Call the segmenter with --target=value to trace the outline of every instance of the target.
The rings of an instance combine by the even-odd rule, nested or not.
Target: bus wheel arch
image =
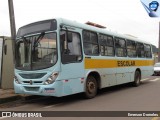
[[[138,87],[140,84],[141,76],[141,72],[140,68],[138,68],[135,70],[134,77],[133,86]]]
[[[90,99],[95,97],[99,88],[100,88],[100,76],[98,72],[90,72],[87,77],[86,79],[85,86],[85,90],[84,94],[85,98],[86,98]]]

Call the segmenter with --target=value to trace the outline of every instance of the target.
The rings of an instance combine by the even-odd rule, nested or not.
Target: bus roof
[[[75,21],[70,20],[62,18],[54,18],[56,19],[51,19],[39,21],[28,24],[21,27],[19,29],[33,24],[36,23],[42,22],[44,21],[48,21],[57,20],[57,23],[69,26],[78,28],[87,30],[99,33],[113,36],[126,39],[133,40],[137,42],[146,43],[146,44],[150,44],[152,43],[148,42],[145,41],[132,36],[133,35],[125,35],[110,31],[106,30],[108,29],[100,28],[86,24],[79,23]]]
[[[103,34],[112,35],[113,36],[122,38],[137,41],[135,42],[140,42],[148,44],[152,44],[149,42],[147,42],[143,40],[139,39],[135,37],[133,37],[130,35],[124,35],[120,34],[110,31],[107,30],[107,29],[95,27],[96,26],[92,26],[85,24],[79,23],[75,21],[68,20],[63,18],[57,18],[56,20],[65,25],[66,25],[79,28],[92,31],[95,32],[97,32]]]

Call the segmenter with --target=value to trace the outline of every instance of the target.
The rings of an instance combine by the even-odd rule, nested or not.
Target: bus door
[[[84,64],[82,52],[81,40],[80,31],[81,33],[80,29],[73,28],[75,29],[71,31],[69,30],[61,30],[60,33],[60,39],[61,57],[61,72],[62,80],[64,80],[63,87],[63,92],[65,95],[70,94],[78,93],[79,92],[83,92],[84,88],[84,68]]]

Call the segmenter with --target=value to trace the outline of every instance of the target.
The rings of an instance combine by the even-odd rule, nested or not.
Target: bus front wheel
[[[86,79],[85,93],[84,94],[85,98],[86,98],[90,99],[95,97],[97,93],[97,83],[96,79],[92,76],[88,76],[87,81]]]
[[[133,85],[134,86],[136,87],[140,85],[140,83],[141,75],[139,71],[137,70],[135,73]]]

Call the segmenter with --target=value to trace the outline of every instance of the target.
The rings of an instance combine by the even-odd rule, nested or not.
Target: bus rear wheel
[[[139,70],[135,71],[135,73],[133,85],[134,86],[136,87],[140,85],[140,83],[141,75],[139,71],[137,71]]]
[[[95,97],[97,93],[97,83],[96,79],[92,76],[88,76],[87,81],[86,79],[86,83],[85,90],[84,97],[90,99]]]

